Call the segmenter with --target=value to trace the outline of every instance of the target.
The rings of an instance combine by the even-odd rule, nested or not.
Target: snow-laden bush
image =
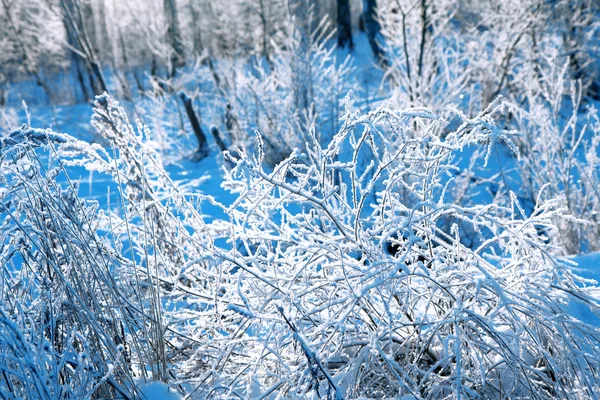
[[[449,104],[463,98],[464,93],[473,74],[473,63],[478,60],[477,54],[469,50],[469,35],[458,35],[453,21],[459,9],[460,1],[454,0],[431,2],[424,0],[418,3],[407,0],[378,0],[377,16],[381,26],[382,43],[385,51],[384,77],[383,84],[386,90],[386,97],[396,105],[403,107],[416,105],[429,107],[437,111]]]
[[[216,116],[211,113],[218,109],[218,100],[215,99],[211,73],[209,67],[203,64],[208,60],[205,52],[182,68],[178,69],[176,76],[162,78],[155,76],[150,79],[151,89],[143,91],[143,96],[133,103],[136,115],[140,117],[148,128],[145,143],[157,150],[166,164],[171,164],[181,160],[182,155],[200,156],[192,153],[199,150],[199,142],[197,136],[188,133],[195,133],[195,128],[191,124],[181,97],[182,93],[191,100],[197,118],[201,128],[206,135],[206,125],[210,126],[209,121],[215,120]]]
[[[558,231],[548,237],[550,241],[565,254],[575,254],[600,250],[600,221],[597,216],[600,206],[600,123],[595,105],[583,106],[582,101],[582,83],[568,78],[568,61],[560,65],[555,58],[554,66],[550,71],[539,70],[539,87],[530,87],[525,97],[526,108],[512,102],[507,105],[512,116],[505,122],[523,133],[517,142],[521,155],[520,159],[500,167],[504,178],[499,180],[497,191],[516,190],[524,207],[531,208],[539,192],[544,199],[556,198],[567,211],[566,216],[558,215],[552,219]]]
[[[137,131],[130,125],[124,111],[107,97],[99,97],[92,123],[111,147],[111,151],[61,134],[24,127],[2,137],[0,144],[1,179],[0,204],[3,223],[0,227],[3,290],[0,310],[3,318],[0,361],[5,378],[0,389],[24,398],[88,398],[92,395],[102,398],[138,398],[135,378],[168,380],[160,289],[159,273],[150,276],[151,268],[171,268],[182,260],[176,232],[178,228],[157,198],[169,194],[170,182],[153,147],[142,143],[142,137],[147,135],[146,128],[140,124]],[[97,203],[84,200],[78,196],[78,182],[69,180],[67,168],[83,165],[89,170],[111,175],[119,190],[115,205],[121,208],[121,215],[113,215],[111,210],[98,210]],[[162,263],[146,251],[154,245],[156,240],[162,240],[160,248],[169,254],[168,262]],[[50,158],[48,162],[38,156],[40,146],[48,149]]]
[[[342,103],[345,94],[353,88],[350,58],[342,58],[331,43],[334,33],[327,19],[316,21],[311,7],[298,3],[275,38],[271,43],[273,49],[268,59],[219,61],[215,75],[218,80],[217,84],[226,105],[224,130],[229,136],[232,145],[254,146],[256,129],[262,134],[265,147],[265,161],[273,165],[284,159],[296,148],[302,148],[308,138],[306,134],[312,125],[317,127],[317,134],[323,143],[328,143],[339,127],[339,118],[343,111]]]
[[[0,303],[0,392],[5,398],[54,399],[75,399],[88,398],[92,395],[109,397],[118,394],[135,393],[129,368],[128,346],[136,342],[125,339],[125,330],[132,330],[126,309],[132,305],[124,295],[130,290],[114,276],[126,261],[108,245],[98,232],[100,220],[96,205],[83,201],[77,194],[77,182],[57,183],[65,178],[62,164],[45,165],[34,151],[37,147],[48,145],[67,145],[74,139],[63,135],[24,127],[0,138],[0,214],[2,218],[0,229],[1,298]]]
[[[584,398],[598,393],[598,330],[568,316],[564,306],[573,295],[597,308],[597,301],[588,296],[565,262],[553,257],[538,227],[552,229],[551,218],[562,211],[553,200],[537,204],[532,216],[524,215],[515,197],[507,209],[491,204],[467,208],[458,206],[445,194],[452,185],[446,174],[454,168],[454,153],[469,144],[477,143],[489,146],[514,134],[497,128],[489,114],[468,121],[444,139],[426,133],[416,137],[412,134],[414,125],[433,125],[445,122],[424,110],[395,111],[380,109],[365,116],[347,114],[344,126],[327,149],[314,144],[308,156],[295,153],[271,172],[264,171],[260,157],[242,156],[225,184],[240,195],[229,211],[231,223],[222,225],[235,249],[232,279],[237,288],[224,288],[220,299],[232,314],[226,316],[228,331],[210,342],[216,348],[212,368],[224,368],[217,382],[231,389],[227,393],[252,393],[252,397],[271,391],[294,397],[313,395],[350,398],[411,395],[417,398],[485,397],[490,398]],[[460,244],[461,231],[455,227],[450,236],[437,228],[438,222],[449,217],[467,221],[481,233],[484,243],[474,250]],[[365,171],[356,162],[362,152],[370,152],[373,161]],[[352,152],[348,160],[336,161],[343,152]],[[233,372],[247,369],[246,380]],[[233,369],[228,373],[224,355]],[[392,242],[393,254],[386,251]]]
[[[580,81],[584,96],[598,97],[600,77],[598,65],[600,25],[597,17],[600,3],[592,1],[542,0],[506,0],[501,2],[484,0],[378,0],[377,16],[380,23],[386,62],[384,66],[386,97],[402,107],[417,105],[430,107],[437,111],[452,103],[461,104],[463,112],[471,114],[484,107],[501,93],[523,105],[523,99],[529,90],[545,83],[542,76],[555,65],[547,59],[549,55],[560,54],[560,63],[568,62],[568,75],[574,80]]]
[[[342,398],[408,396],[414,398],[590,398],[599,394],[600,330],[568,315],[567,303],[576,300],[596,311],[600,305],[566,262],[556,257],[540,230],[553,231],[552,218],[565,211],[555,198],[537,202],[531,215],[523,212],[515,195],[507,201],[468,207],[455,204],[452,195],[457,154],[468,145],[491,149],[500,140],[511,146],[516,133],[496,127],[492,114],[502,111],[497,103],[472,119],[462,117],[462,124],[445,137],[433,134],[452,117],[441,117],[425,109],[390,110],[384,107],[365,115],[346,111],[343,126],[326,148],[314,138],[271,170],[263,166],[265,146],[259,136],[257,152],[240,149],[223,184],[238,196],[233,205],[220,205],[209,197],[181,191],[166,175],[157,154],[143,144],[143,125],[136,131],[116,103],[106,96],[97,100],[93,126],[112,144],[112,152],[53,133],[22,128],[2,140],[2,256],[3,264],[2,317],[11,333],[1,344],[25,343],[19,351],[31,353],[25,367],[51,375],[60,365],[69,379],[56,381],[76,393],[84,393],[87,375],[94,380],[91,389],[134,391],[129,376],[168,380],[192,398]],[[29,148],[52,143],[63,164],[85,164],[110,174],[119,185],[120,213],[102,214],[55,181],[56,174],[37,167],[35,162],[11,154],[32,154]],[[473,250],[461,244],[462,229],[456,223],[448,233],[440,228],[440,221],[463,221],[478,232],[482,244]],[[38,377],[24,372],[11,381],[0,378],[0,389],[35,387]],[[84,352],[95,365],[84,375],[73,373],[67,358],[77,359]],[[202,217],[208,202],[225,216]],[[15,358],[2,351],[2,368],[9,371]],[[45,321],[53,321],[61,335],[54,335]],[[67,317],[74,321],[72,337],[66,329]],[[369,157],[373,161],[366,166],[358,160]],[[52,313],[46,320],[42,309]]]
[[[600,205],[600,179],[598,157],[600,128],[595,107],[585,108],[585,95],[594,96],[597,73],[589,61],[597,52],[597,46],[591,38],[600,30],[593,16],[597,6],[589,2],[544,2],[536,0],[495,2],[493,6],[484,1],[464,1],[416,2],[386,0],[381,3],[378,12],[386,47],[385,83],[392,103],[402,107],[413,105],[426,106],[443,115],[449,104],[469,117],[501,92],[508,98],[509,111],[497,119],[499,126],[518,130],[522,135],[514,141],[523,156],[517,159],[513,150],[500,147],[492,149],[492,167],[482,168],[477,151],[469,161],[466,154],[462,163],[470,163],[473,168],[464,170],[457,174],[457,184],[448,193],[449,201],[463,205],[481,204],[488,197],[505,207],[511,207],[512,199],[509,192],[514,191],[525,216],[532,214],[539,195],[545,200],[555,199],[568,212],[555,215],[552,220],[558,231],[539,229],[563,255],[600,250],[598,212]],[[468,247],[478,246],[475,231],[468,232],[469,223],[450,217],[442,224],[447,234],[453,220],[465,228],[461,238]],[[448,126],[437,124],[439,135],[446,135],[458,123],[450,118]]]

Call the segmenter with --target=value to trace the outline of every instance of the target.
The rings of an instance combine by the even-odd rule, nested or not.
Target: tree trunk
[[[269,33],[268,22],[264,0],[259,0],[260,9],[259,10],[259,17],[261,21],[262,27],[262,49],[263,55],[270,65],[271,61],[269,56],[268,47],[268,37]]]
[[[164,10],[167,21],[167,36],[171,50],[170,59],[171,64],[169,73],[171,77],[175,75],[175,70],[185,64],[185,54],[184,47],[182,42],[177,11],[175,0],[164,0]]]
[[[429,24],[427,10],[428,6],[426,0],[421,0],[421,19],[422,23],[421,32],[421,38],[419,54],[418,62],[417,67],[417,72],[420,79],[422,76],[423,62],[423,58],[425,51],[426,42],[428,26]]]
[[[212,134],[215,141],[222,153],[223,152],[227,150],[227,146],[225,144],[222,139],[219,131],[217,127],[212,127],[211,130],[211,134]]]
[[[209,150],[206,136],[203,131],[199,120],[195,112],[193,105],[192,99],[185,94],[180,92],[180,98],[182,99],[185,109],[187,115],[192,127],[194,133],[198,141],[198,153],[199,159],[206,157],[209,153]]]
[[[185,56],[184,47],[182,42],[175,0],[164,0],[164,11],[168,22],[167,31],[168,42],[171,49],[169,75],[171,79],[175,76],[177,69],[185,64]],[[182,92],[178,94],[183,103],[186,113],[198,142],[197,159],[201,159],[205,157],[209,154],[209,149],[206,136],[203,130],[199,119],[195,111],[192,99]],[[172,93],[173,89],[169,83],[168,91]]]
[[[352,28],[351,15],[351,11],[350,4],[349,0],[337,0],[337,19],[338,41],[338,47],[348,47],[351,51],[353,48]]]
[[[385,63],[384,52],[379,41],[379,37],[381,29],[376,13],[377,7],[377,0],[363,0],[363,18],[365,30],[368,38],[369,43],[375,57],[381,66]]]
[[[193,21],[193,47],[194,53],[196,57],[200,57],[205,46],[204,46],[202,34],[201,30],[202,22],[201,16],[197,9],[192,0],[190,0],[188,5],[191,15]]]

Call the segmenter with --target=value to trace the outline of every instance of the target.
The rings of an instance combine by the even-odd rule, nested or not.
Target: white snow
[[[174,391],[166,384],[162,382],[158,381],[154,381],[140,386],[141,394],[145,400],[183,400],[183,397]]]

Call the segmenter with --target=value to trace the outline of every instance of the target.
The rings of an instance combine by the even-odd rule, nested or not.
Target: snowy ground
[[[142,394],[146,400],[182,400],[183,398],[179,395],[171,390],[167,385],[161,382],[153,382],[141,386],[141,390]]]
[[[576,273],[582,277],[591,280],[590,286],[596,286],[596,288],[589,294],[600,300],[600,287],[598,287],[598,282],[600,282],[600,252],[593,253],[572,257],[572,260],[578,264],[577,266],[573,268]],[[570,308],[572,315],[592,325],[600,327],[600,315],[589,309],[589,307],[584,306],[572,300]]]

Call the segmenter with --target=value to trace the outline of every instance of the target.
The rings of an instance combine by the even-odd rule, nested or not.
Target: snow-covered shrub
[[[138,114],[143,118],[145,123],[150,129],[151,137],[146,140],[160,153],[165,162],[173,161],[171,162],[179,161],[184,154],[190,154],[192,149],[196,148],[197,144],[193,142],[194,138],[186,132],[192,131],[187,130],[177,98],[163,93],[157,93],[153,91],[148,91],[147,95],[135,104]]]
[[[570,316],[566,307],[573,299],[598,311],[599,301],[590,295],[587,282],[573,274],[568,263],[556,257],[540,230],[553,231],[555,215],[566,212],[558,199],[540,197],[532,213],[525,215],[513,194],[508,201],[465,207],[454,203],[452,177],[461,148],[483,146],[482,164],[496,142],[503,141],[512,147],[516,133],[497,127],[492,114],[501,111],[497,103],[474,118],[435,114],[426,109],[391,110],[383,107],[365,115],[346,111],[341,129],[326,148],[312,134],[302,152],[297,150],[272,169],[264,167],[266,146],[259,135],[254,154],[239,149],[223,185],[239,197],[228,207],[200,194],[183,192],[166,176],[157,153],[143,144],[141,124],[136,131],[116,103],[106,96],[97,99],[93,125],[112,144],[112,153],[65,136],[36,130],[18,130],[2,141],[2,154],[52,142],[64,165],[81,164],[112,175],[120,188],[121,211],[103,215],[55,182],[56,173],[42,174],[22,157],[2,157],[5,188],[0,198],[5,218],[0,255],[5,263],[3,298],[3,315],[9,315],[15,332],[5,343],[22,342],[34,361],[49,356],[35,346],[54,337],[38,324],[27,325],[20,316],[42,319],[44,309],[76,319],[78,332],[69,356],[93,345],[88,357],[96,363],[91,373],[106,391],[127,388],[127,366],[133,375],[171,381],[192,398],[342,398],[408,396],[416,398],[589,398],[599,393],[600,330]],[[462,228],[457,224],[447,233],[437,225],[449,219],[466,222],[480,234],[481,244],[475,249],[461,245]],[[434,133],[455,117],[463,122],[444,138]],[[34,364],[37,369],[60,365],[62,347],[51,351],[57,361]],[[34,387],[38,378],[25,375],[22,386]],[[217,207],[210,220],[203,216],[203,207]],[[52,190],[39,189],[39,182],[47,182]],[[371,164],[357,162],[368,154]],[[39,203],[26,204],[27,195]],[[28,179],[11,180],[18,173]],[[16,303],[17,296],[30,300]],[[112,329],[117,320],[123,328]]]
[[[218,67],[219,86],[227,106],[224,131],[228,132],[233,145],[253,146],[256,129],[263,135],[266,161],[273,165],[285,158],[296,148],[302,148],[309,137],[305,134],[314,125],[322,143],[327,143],[339,127],[339,119],[343,110],[342,103],[344,95],[352,88],[350,58],[342,58],[331,41],[334,34],[326,18],[315,22],[311,8],[287,16],[287,21],[270,44],[272,51],[268,59],[220,61]]]
[[[465,113],[473,115],[501,94],[520,103],[530,88],[542,85],[540,74],[552,68],[554,64],[548,64],[547,56],[556,53],[568,62],[568,74],[572,79],[581,81],[584,95],[597,96],[600,76],[596,62],[599,52],[597,37],[600,33],[597,2],[584,0],[580,1],[507,0],[502,2],[481,0],[442,0],[438,1],[380,0],[377,14],[381,25],[386,59],[384,87],[389,91],[391,100],[401,107],[414,105],[425,106],[438,110],[452,103],[461,104]]]
[[[377,12],[381,27],[381,33],[384,39],[385,60],[384,73],[384,86],[390,99],[396,107],[425,106],[441,111],[447,104],[459,102],[472,75],[473,69],[469,64],[474,55],[465,51],[470,37],[466,35],[457,35],[456,28],[452,22],[459,8],[459,1],[453,0],[432,2],[428,1],[414,2],[406,0],[386,0],[378,2]]]
[[[561,204],[569,211],[564,215],[557,215],[552,222],[560,229],[553,233],[540,228],[540,235],[547,235],[557,250],[567,254],[598,249],[598,199],[597,126],[593,120],[597,112],[592,108],[584,118],[585,94],[593,95],[597,74],[590,62],[598,51],[596,42],[590,39],[599,32],[599,27],[593,16],[597,7],[590,2],[515,0],[500,2],[447,0],[438,2],[425,1],[417,2],[384,0],[378,10],[386,46],[385,87],[391,92],[390,101],[397,106],[416,105],[429,107],[442,115],[449,103],[470,118],[501,93],[508,99],[509,113],[495,117],[496,123],[509,129],[513,128],[524,134],[516,142],[522,156],[517,159],[513,150],[502,146],[493,147],[491,167],[482,168],[477,150],[468,161],[469,152],[461,163],[473,166],[456,175],[457,185],[448,192],[455,203],[465,205],[481,204],[494,198],[504,206],[509,206],[512,200],[508,192],[514,191],[526,217],[532,214],[539,194],[545,199],[562,197]],[[455,119],[439,129],[437,134],[446,135],[460,122]],[[478,240],[465,231],[462,236],[463,243],[477,246]],[[449,232],[449,219],[443,224],[445,233]],[[455,221],[464,226],[465,221]]]
[[[565,262],[551,256],[550,249],[538,232],[540,226],[552,229],[552,217],[563,211],[553,199],[537,205],[531,216],[523,216],[516,198],[505,208],[492,204],[460,208],[444,195],[453,182],[445,176],[454,168],[453,153],[469,144],[493,145],[496,140],[509,140],[512,133],[498,129],[487,115],[467,121],[443,140],[434,135],[411,136],[412,125],[445,123],[425,110],[395,111],[380,109],[365,116],[347,114],[344,126],[327,148],[312,144],[308,155],[295,152],[269,173],[262,168],[262,152],[256,158],[243,153],[225,184],[240,195],[229,211],[231,221],[222,227],[234,250],[219,271],[229,271],[219,297],[222,328],[198,354],[207,378],[199,389],[207,396],[257,396],[275,393],[289,397],[321,396],[345,398],[412,395],[416,398],[541,398],[556,397],[585,398],[598,393],[598,330],[567,315],[565,305],[573,295],[597,309],[598,301],[588,296]],[[455,227],[450,236],[436,227],[439,220],[449,216],[466,221],[476,227],[486,241],[475,250],[460,244],[461,231]],[[365,151],[372,153],[373,161],[365,171],[355,161]],[[346,161],[338,161],[337,156],[350,149],[353,155]],[[406,197],[418,200],[407,204]]]
[[[0,390],[23,394],[26,398],[43,380],[48,391],[41,398],[88,398],[92,395],[104,398],[137,398],[136,378],[167,380],[169,371],[165,351],[165,323],[162,311],[161,284],[172,285],[159,279],[169,274],[182,263],[185,236],[178,233],[179,226],[160,200],[161,196],[169,197],[173,187],[162,166],[161,158],[153,148],[142,141],[142,136],[147,136],[147,128],[139,124],[137,132],[129,122],[124,110],[108,97],[98,97],[92,124],[112,148],[107,150],[96,144],[92,145],[66,135],[24,127],[2,137],[0,142],[1,168],[0,214],[3,218],[1,236],[2,284],[6,285],[1,298],[7,329],[0,343],[3,348],[2,368],[13,371],[20,367],[24,373],[10,373],[0,385]],[[98,203],[85,201],[78,196],[78,183],[69,180],[67,169],[82,165],[91,171],[111,175],[118,189],[116,210],[98,210]],[[42,147],[49,149],[50,161],[48,165],[35,152]],[[163,251],[152,251],[157,246]]]
[[[124,260],[105,241],[98,232],[100,220],[96,204],[81,200],[77,194],[78,183],[67,181],[61,185],[56,181],[65,179],[63,165],[58,161],[46,166],[35,152],[37,147],[55,144],[67,145],[73,138],[62,135],[24,127],[0,138],[0,213],[2,220],[0,227],[0,262],[2,266],[0,298],[0,368],[3,372],[0,384],[0,391],[6,398],[87,399],[93,394],[102,397],[113,397],[120,394],[130,399],[135,392],[129,362],[129,345],[136,342],[126,338],[124,332],[131,329],[127,309],[133,305],[125,295],[130,291],[127,285],[114,278]]]
[[[206,66],[201,63],[206,60],[205,54],[188,65],[178,70],[176,76],[171,78],[158,78],[150,79],[151,89],[145,91],[142,97],[134,103],[137,113],[149,129],[145,142],[159,152],[165,163],[171,163],[179,161],[183,155],[188,155],[198,147],[197,139],[190,133],[194,132],[180,99],[180,94],[184,93],[190,99],[196,107],[196,116],[202,125],[206,119],[215,119],[210,115],[206,118],[207,111],[214,109],[212,105],[214,93],[206,88],[212,77]],[[203,129],[207,128],[205,123]]]
[[[597,96],[600,75],[595,61],[598,57],[599,50],[597,37],[600,33],[600,25],[595,17],[599,10],[597,2],[560,0],[552,1],[530,0],[510,0],[501,2],[464,0],[458,12],[461,32],[469,43],[465,50],[468,55],[473,72],[471,79],[478,84],[483,105],[501,93],[510,98],[514,97],[521,101],[526,92],[533,87],[544,84],[542,75],[553,68],[555,60],[548,64],[548,56],[558,53],[562,59],[557,62],[561,65],[567,60],[568,66],[567,75],[572,79],[581,81],[583,95]]]
[[[558,64],[548,72],[540,70],[540,88],[530,88],[526,95],[526,106],[522,107],[514,103],[506,103],[513,117],[506,122],[523,133],[517,141],[522,157],[504,171],[506,178],[497,181],[500,190],[512,189],[518,191],[524,203],[534,204],[539,192],[544,199],[557,198],[568,212],[565,216],[557,215],[553,221],[559,230],[548,238],[567,255],[600,250],[599,232],[600,188],[600,123],[597,109],[591,104],[586,110],[582,105],[582,93],[581,82],[572,81],[568,76],[568,61],[562,65]]]

